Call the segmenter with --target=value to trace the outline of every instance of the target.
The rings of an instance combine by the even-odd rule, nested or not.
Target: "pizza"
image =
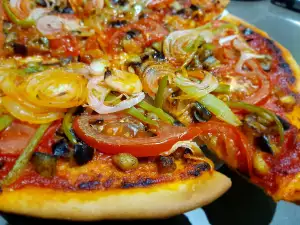
[[[0,88],[1,92],[0,141],[0,211],[46,218],[81,220],[127,219],[169,217],[210,203],[231,187],[231,179],[217,172],[207,152],[215,155],[244,177],[261,188],[276,201],[283,200],[297,203],[300,199],[300,173],[299,106],[300,76],[299,67],[289,52],[262,31],[224,11],[228,1],[174,0],[11,0],[2,0],[0,10]]]

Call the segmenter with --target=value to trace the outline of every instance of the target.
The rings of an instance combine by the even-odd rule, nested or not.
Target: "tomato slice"
[[[213,121],[209,121],[209,122],[197,124],[190,127],[193,133],[198,135],[196,136],[205,136],[209,137],[213,136],[217,138],[216,145],[214,149],[212,149],[218,156],[220,158],[232,167],[238,169],[242,172],[252,174],[252,158],[254,147],[248,142],[247,138],[238,128],[223,122]]]
[[[52,154],[52,146],[55,142],[54,136],[55,136],[56,131],[60,128],[62,124],[62,120],[58,120],[54,122],[53,122],[49,128],[47,130],[40,141],[40,142],[37,148],[36,147],[36,152],[41,152],[45,153]]]
[[[196,135],[188,132],[188,128],[182,127],[175,127],[168,124],[160,123],[155,137],[143,137],[129,138],[122,136],[113,136],[107,135],[100,133],[95,129],[90,126],[90,121],[101,120],[106,120],[117,121],[121,118],[117,115],[110,115],[109,118],[106,116],[98,115],[96,116],[82,116],[78,117],[74,120],[73,127],[76,134],[85,142],[89,145],[102,152],[108,154],[129,153],[137,157],[156,156],[165,151],[170,149],[174,144],[180,140],[190,140]]]
[[[132,138],[111,136],[100,133],[89,125],[92,120],[101,120],[105,119],[105,116],[82,116],[76,118],[73,125],[73,128],[76,134],[84,141],[91,146],[100,151],[108,154],[129,153],[137,157],[141,157],[156,156],[163,152],[168,151],[176,142],[186,140],[191,140],[198,136],[211,135],[217,137],[219,146],[214,151],[225,161],[230,165],[236,165],[236,168],[243,172],[248,172],[252,171],[252,154],[253,150],[252,146],[248,143],[247,139],[238,128],[235,127],[222,122],[210,121],[211,122],[202,123],[188,127],[176,127],[168,124],[160,123],[155,137],[137,138]],[[108,120],[117,121],[120,119],[117,115],[112,117],[112,114]]]
[[[158,22],[159,18],[155,19],[145,18],[146,19],[142,19],[137,22],[118,29],[114,28],[109,29],[105,32],[107,35],[106,39],[107,45],[107,52],[111,53],[112,54],[117,53],[121,51],[120,44],[122,40],[125,36],[127,31],[134,30],[141,32],[139,33],[141,34],[134,38],[134,42],[135,40],[139,46],[143,47],[147,47],[151,45],[152,43],[160,41],[166,36],[168,35],[168,33],[167,29],[163,27],[159,21]]]
[[[50,48],[52,49],[51,54],[54,56],[59,56],[63,55],[67,57],[70,56],[77,56],[81,53],[80,52],[76,38],[70,35],[66,35],[56,39],[51,39],[50,42]]]
[[[18,156],[23,150],[27,145],[35,133],[37,127],[36,125],[28,124],[27,123],[15,120],[11,125],[0,134],[0,155],[7,155]]]

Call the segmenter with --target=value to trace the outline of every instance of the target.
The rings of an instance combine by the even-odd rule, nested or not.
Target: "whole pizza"
[[[0,192],[0,211],[46,218],[78,220],[125,219],[169,217],[208,204],[220,196],[230,188],[231,182],[229,178],[216,171],[211,155],[216,156],[244,177],[261,188],[276,201],[284,200],[296,203],[300,201],[300,106],[300,73],[299,67],[289,52],[279,44],[271,40],[266,33],[224,11],[228,0],[0,0]]]

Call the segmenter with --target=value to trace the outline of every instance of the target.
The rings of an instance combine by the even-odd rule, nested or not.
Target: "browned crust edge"
[[[28,187],[18,190],[4,190],[0,197],[0,211],[45,218],[65,219],[83,221],[88,221],[108,219],[132,219],[161,218],[173,216],[208,204],[213,201],[227,191],[231,185],[231,180],[224,175],[214,171],[212,172],[205,172],[196,178],[180,181],[155,185],[144,188],[140,188],[100,191],[74,192],[69,192],[33,187]]]
[[[294,92],[299,93],[300,93],[300,68],[290,52],[284,47],[279,43],[275,41],[265,32],[251,24],[229,13],[225,13],[223,17],[221,19],[226,21],[235,23],[236,24],[240,24],[250,28],[257,33],[268,39],[272,40],[274,43],[280,50],[284,59],[289,65],[296,80],[295,85],[292,86]]]

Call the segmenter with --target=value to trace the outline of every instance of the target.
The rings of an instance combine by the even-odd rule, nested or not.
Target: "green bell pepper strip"
[[[162,108],[163,104],[163,96],[166,86],[167,88],[168,80],[168,76],[164,76],[159,82],[159,85],[157,93],[155,97],[155,101],[154,103],[156,107],[161,108]]]
[[[173,124],[175,121],[175,119],[171,116],[162,110],[163,109],[157,108],[155,107],[145,101],[143,101],[139,103],[138,106],[145,110],[149,112],[151,112],[157,115],[161,120],[170,124]]]
[[[258,106],[253,105],[243,102],[226,102],[226,103],[230,108],[241,109],[247,110],[249,112],[256,113],[264,118],[265,118],[268,120],[270,118],[276,123],[278,132],[279,132],[280,138],[280,144],[283,144],[284,140],[284,129],[281,122],[280,121],[276,115],[276,114],[269,110]]]
[[[148,118],[136,108],[134,107],[132,107],[124,111],[128,114],[140,120],[141,121],[146,123],[149,124],[156,126],[158,126],[158,123],[156,121],[149,118]]]
[[[212,92],[218,93],[222,93],[226,94],[230,93],[230,85],[226,84],[219,84],[218,87]]]
[[[12,22],[22,27],[27,28],[25,27],[30,27],[34,25],[35,25],[35,21],[31,19],[28,19],[28,18],[24,20],[19,19],[15,14],[11,11],[9,3],[9,0],[3,0],[2,5],[3,3],[3,7],[6,13]]]
[[[216,115],[217,118],[226,122],[234,126],[240,126],[242,123],[239,119],[223,101],[211,94],[207,94],[199,99],[197,101],[205,107],[211,112]]]
[[[0,183],[1,186],[8,186],[13,183],[18,179],[25,169],[30,160],[35,149],[44,134],[51,124],[52,123],[46,123],[48,124],[43,124],[39,127],[27,146],[17,160],[15,164],[8,174]]]
[[[0,118],[0,132],[7,128],[9,126],[10,126],[14,119],[12,116],[8,115],[2,115]]]
[[[149,118],[148,118],[136,108],[134,106],[130,108],[125,110],[124,111],[128,114],[136,118],[145,123],[150,124],[156,126],[158,126],[158,123],[155,121]],[[111,94],[109,94],[109,95],[105,97],[107,98],[104,100],[109,101],[116,101],[118,104],[120,101],[115,95]]]
[[[73,144],[77,144],[77,140],[73,133],[72,132],[72,117],[75,112],[76,112],[77,108],[75,107],[70,109],[69,110],[66,114],[65,114],[62,125],[63,130],[65,134],[69,141]]]

